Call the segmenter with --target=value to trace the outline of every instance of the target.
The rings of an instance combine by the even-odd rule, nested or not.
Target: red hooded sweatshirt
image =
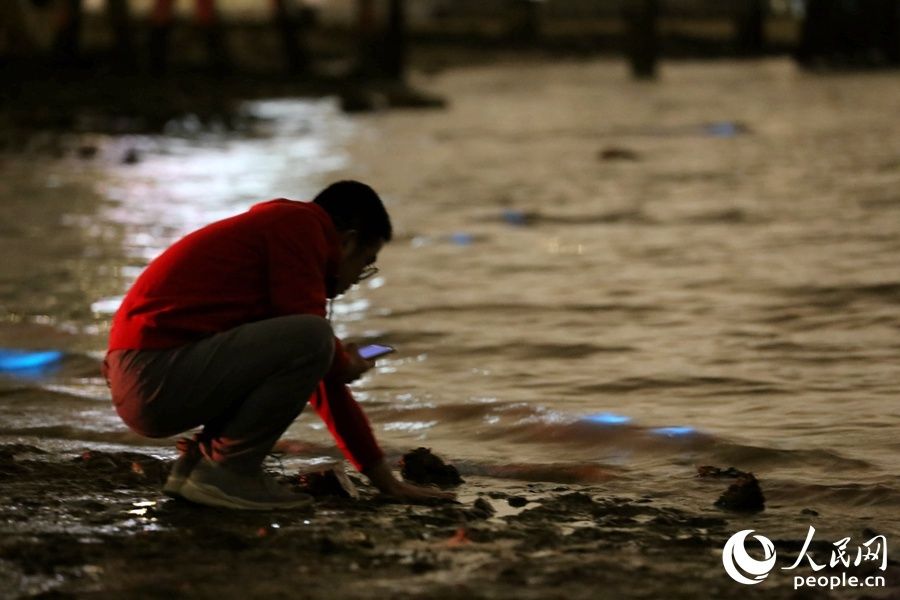
[[[342,255],[339,236],[328,214],[317,204],[278,199],[254,205],[249,211],[208,225],[184,237],[151,262],[129,291],[113,320],[108,350],[128,349],[157,350],[182,346],[247,323],[294,314],[310,314],[325,317],[328,283],[334,279]],[[331,432],[343,452],[360,471],[374,466],[383,456],[366,417],[347,387],[336,378],[350,360],[337,339],[334,358],[330,369],[310,401]]]

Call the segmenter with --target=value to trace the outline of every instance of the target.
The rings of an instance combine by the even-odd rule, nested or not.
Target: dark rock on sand
[[[602,149],[598,154],[598,159],[606,161],[637,161],[639,158],[638,154],[634,151],[626,148],[618,147],[610,147]]]
[[[135,473],[132,465],[168,467],[170,463],[134,453],[92,451],[73,461],[69,455],[13,450],[0,445],[0,467],[5,455],[28,471],[0,485],[0,588],[17,597],[115,598],[174,597],[231,599],[280,597],[303,581],[302,596],[314,600],[426,597],[438,600],[461,598],[595,598],[598,591],[614,590],[616,598],[668,598],[735,597],[735,584],[721,572],[718,553],[737,526],[729,516],[705,509],[698,512],[670,505],[663,497],[638,498],[576,484],[554,491],[555,486],[475,478],[481,501],[429,506],[385,503],[366,481],[353,479],[361,494],[360,501],[323,500],[316,511],[277,511],[269,513],[208,509],[162,497],[158,483]],[[488,501],[494,505],[514,497],[531,499],[526,509],[500,518],[486,518]],[[767,600],[787,600],[796,598],[788,577],[764,590]],[[772,539],[778,549],[794,556],[800,554],[803,538]],[[810,548],[814,555],[827,557],[835,546],[823,537]],[[860,526],[865,540],[877,534]]]
[[[529,503],[528,499],[522,496],[514,496],[507,499],[509,506],[516,508],[524,507]]]
[[[464,482],[455,467],[446,463],[440,458],[432,453],[429,448],[421,447],[404,455],[400,463],[402,476],[406,480],[421,484],[436,484],[440,486],[455,486]]]
[[[719,498],[715,503],[716,506],[727,510],[746,512],[756,512],[764,510],[765,500],[758,481],[752,473],[748,473],[739,477]]]
[[[407,564],[412,574],[421,574],[436,570],[440,567],[437,560],[433,554],[423,553],[417,553],[412,555],[408,561],[401,562],[401,564]]]
[[[140,160],[140,153],[134,148],[129,148],[124,154],[122,159],[122,163],[129,165],[137,164]]]
[[[591,496],[582,492],[570,492],[572,493],[563,494],[558,497],[557,501],[560,505],[576,509],[591,508],[595,505],[595,503]]]
[[[488,518],[494,515],[496,511],[493,507],[490,502],[483,498],[479,497],[475,501],[473,505],[473,510],[479,514],[484,516],[482,518]]]

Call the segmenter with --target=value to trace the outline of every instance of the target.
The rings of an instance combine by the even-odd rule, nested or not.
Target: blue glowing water
[[[0,371],[16,371],[33,370],[52,365],[62,359],[64,353],[54,350],[34,351],[15,349],[0,349]]]

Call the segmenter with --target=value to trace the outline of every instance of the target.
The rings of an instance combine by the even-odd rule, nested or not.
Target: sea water
[[[333,322],[342,338],[396,345],[397,350],[353,387],[383,445],[393,455],[418,446],[430,447],[471,475],[588,485],[710,509],[718,491],[697,483],[695,467],[707,464],[753,471],[760,479],[774,526],[803,538],[802,509],[813,509],[840,534],[844,518],[889,535],[898,528],[900,426],[900,121],[896,119],[900,82],[895,73],[808,74],[784,59],[761,62],[666,63],[657,82],[633,82],[620,62],[521,63],[471,67],[415,80],[416,84],[448,98],[447,110],[342,115],[334,99],[265,101],[244,106],[256,124],[250,132],[226,133],[197,128],[191,119],[172,123],[163,136],[90,138],[100,151],[92,160],[35,153],[3,157],[0,289],[0,347],[64,351],[62,361],[42,369],[0,374],[0,438],[71,450],[93,445],[134,446],[171,454],[171,441],[149,441],[128,432],[115,415],[99,370],[111,316],[128,286],[152,258],[184,233],[271,197],[309,198],[328,183],[345,177],[367,181],[381,193],[393,218],[396,239],[381,252],[380,274],[333,303]],[[315,414],[307,410],[285,436],[314,443],[310,459],[330,452],[331,441]],[[140,154],[136,165],[119,160],[130,149]],[[64,137],[47,143],[84,144]]]

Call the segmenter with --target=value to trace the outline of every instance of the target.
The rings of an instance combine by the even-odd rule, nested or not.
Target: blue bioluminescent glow
[[[716,122],[707,124],[705,128],[708,134],[715,137],[733,137],[745,132],[745,128],[740,123],[730,122]]]
[[[508,209],[503,211],[502,218],[505,222],[511,225],[522,226],[528,224],[528,214],[522,211],[514,209]]]
[[[586,416],[583,420],[598,424],[607,425],[620,425],[628,423],[632,420],[629,416],[612,413],[600,413]]]
[[[47,366],[59,361],[63,356],[63,352],[54,350],[46,351],[30,351],[14,349],[0,349],[0,371],[17,371],[31,369],[36,369],[42,367]]]
[[[692,427],[686,426],[671,426],[669,427],[664,427],[651,429],[652,433],[669,436],[669,437],[691,435],[697,431]]]
[[[471,245],[474,241],[474,237],[472,234],[465,232],[454,232],[450,237],[450,241],[456,245],[465,246]]]

